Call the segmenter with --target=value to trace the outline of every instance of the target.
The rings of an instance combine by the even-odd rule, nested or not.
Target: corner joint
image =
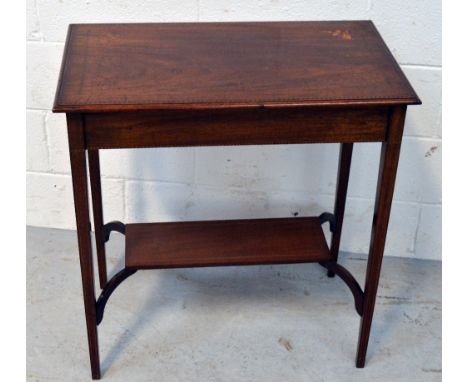
[[[334,233],[336,230],[336,218],[334,214],[327,212],[323,212],[319,217],[320,223],[323,224],[327,222],[329,223],[330,232]]]
[[[110,237],[110,233],[113,231],[121,233],[123,235],[125,235],[125,224],[119,221],[112,221],[110,222],[105,224],[102,229],[102,233],[104,241],[104,243],[108,241]]]
[[[117,287],[119,285],[126,279],[137,271],[137,269],[124,268],[113,277],[104,287],[96,303],[96,317],[97,325],[99,325],[103,319],[104,311],[107,302],[109,298],[114,291]]]
[[[361,316],[363,315],[364,299],[364,293],[361,288],[359,284],[352,274],[344,267],[333,261],[327,262],[320,262],[319,264],[324,267],[330,272],[332,272],[337,275],[343,280],[350,290],[353,295],[354,299],[356,312]]]

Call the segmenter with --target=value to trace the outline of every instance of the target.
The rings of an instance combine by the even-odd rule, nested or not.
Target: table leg
[[[336,262],[338,258],[341,235],[345,208],[348,185],[351,163],[353,147],[353,143],[342,143],[340,147],[339,165],[338,169],[336,193],[334,210],[335,224],[335,230],[332,234],[330,253],[334,262]],[[331,271],[328,271],[328,277],[334,277],[335,273]]]
[[[107,275],[106,260],[105,245],[103,229],[103,211],[102,202],[101,179],[100,169],[99,150],[88,150],[88,161],[90,176],[90,184],[91,188],[93,212],[94,226],[96,248],[98,265],[99,279],[101,289],[103,289],[107,282]]]
[[[67,119],[70,157],[74,199],[78,240],[79,254],[81,270],[84,304],[88,337],[88,342],[92,375],[93,379],[100,379],[100,368],[98,344],[98,338],[96,314],[96,301],[95,296],[92,253],[88,199],[86,156],[82,116],[78,114],[68,114]]]
[[[363,314],[361,320],[358,349],[356,359],[356,367],[360,368],[364,367],[377,292],[382,261],[392,201],[399,156],[405,116],[406,107],[395,107],[390,114],[386,141],[382,143],[378,180],[370,246],[367,268],[364,295]]]

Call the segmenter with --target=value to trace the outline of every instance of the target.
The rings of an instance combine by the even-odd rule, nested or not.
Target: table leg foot
[[[363,359],[357,358],[356,361],[356,368],[364,368],[365,366],[365,358]]]
[[[361,318],[360,330],[358,347],[356,355],[356,368],[364,368],[365,364],[369,338],[372,320],[372,316],[369,317],[366,312],[366,315]]]
[[[101,379],[101,374],[100,369],[96,370],[92,370],[92,378],[93,380],[97,380]]]

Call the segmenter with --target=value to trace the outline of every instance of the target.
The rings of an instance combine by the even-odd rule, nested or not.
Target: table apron
[[[284,109],[266,108],[214,110],[178,110],[104,113],[83,113],[86,148],[91,149],[203,146],[314,143],[365,142],[386,141],[389,107],[379,107],[347,108],[294,108]]]

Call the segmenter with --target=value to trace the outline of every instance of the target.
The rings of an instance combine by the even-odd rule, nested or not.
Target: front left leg
[[[90,226],[87,181],[86,154],[84,142],[84,134],[82,120],[82,116],[78,114],[67,114],[67,120],[70,155],[74,199],[79,253],[82,281],[84,303],[88,340],[92,377],[94,379],[100,379],[100,368],[97,325],[96,308],[96,300],[95,295],[91,239],[90,234]]]

